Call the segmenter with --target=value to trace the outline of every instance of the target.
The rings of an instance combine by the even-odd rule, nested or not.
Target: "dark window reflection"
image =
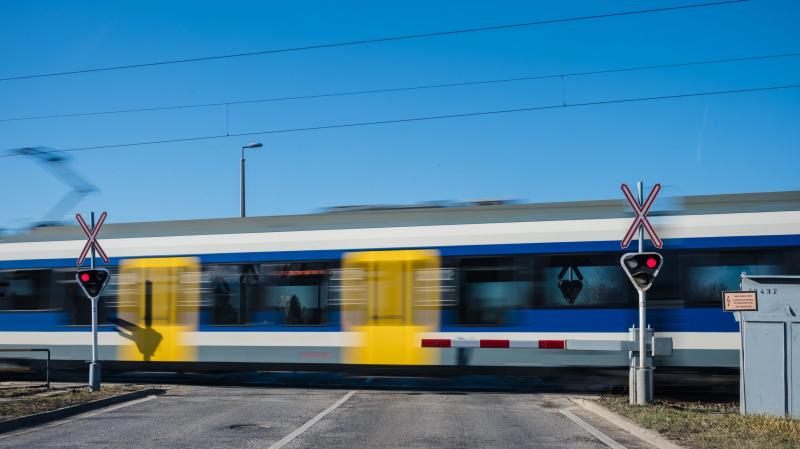
[[[725,290],[738,290],[740,286],[741,273],[746,273],[750,275],[795,275],[800,273],[800,249],[760,249],[758,250],[731,250],[684,252],[679,257],[681,264],[681,274],[680,285],[682,289],[682,295],[686,306],[721,306],[721,292]]]
[[[267,274],[266,299],[266,310],[274,314],[278,321],[284,324],[320,324],[324,322],[324,314],[327,304],[323,296],[327,277],[327,272],[324,266],[318,263],[301,263],[303,264],[265,265],[263,267]]]
[[[329,263],[293,263],[291,264],[218,264],[205,266],[205,275],[210,281],[209,287],[204,290],[204,304],[211,308],[210,315],[213,324],[279,324],[298,325],[321,324],[325,322],[327,303],[325,299],[327,288]]]
[[[579,254],[548,256],[536,256],[535,261],[535,275],[536,279],[534,301],[536,307],[547,308],[574,307],[627,307],[633,305],[634,299],[630,282],[619,264],[620,254],[598,253],[600,254]]]
[[[529,258],[521,257],[502,257],[498,258],[472,258],[460,260],[460,291],[459,322],[463,324],[502,324],[508,320],[508,313],[512,310],[529,305],[533,284],[532,268]]]
[[[252,269],[245,265],[225,264],[227,265],[211,265],[205,268],[209,273],[210,285],[206,294],[211,296],[210,301],[206,300],[203,302],[212,304],[212,323],[217,324],[243,324],[248,322],[248,306],[246,302],[248,295],[249,284],[256,275]]]
[[[55,269],[7,270],[0,271],[0,311],[57,311],[62,315],[57,323],[71,325],[87,325],[91,323],[91,305],[75,279],[75,269],[71,268]],[[98,309],[98,322],[103,325],[113,313],[116,304],[115,275],[115,267],[109,267],[112,277],[107,287],[100,298]]]
[[[19,311],[44,310],[59,306],[52,296],[54,284],[53,274],[52,270],[37,270],[12,270],[0,272],[0,310],[14,310]]]

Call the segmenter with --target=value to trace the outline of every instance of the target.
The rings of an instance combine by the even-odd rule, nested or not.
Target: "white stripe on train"
[[[423,226],[227,234],[111,239],[98,238],[111,257],[132,257],[229,253],[391,248],[530,243],[547,243],[619,240],[630,224],[631,218],[603,219]],[[677,238],[796,234],[800,220],[800,211],[652,217],[651,221],[663,239]],[[72,258],[77,256],[86,241],[82,240],[47,242],[25,242],[0,244],[0,261]]]
[[[202,347],[224,346],[229,347],[345,347],[358,345],[359,335],[352,332],[248,332],[189,332],[184,337],[184,344]],[[491,332],[428,332],[420,335],[420,339],[481,340],[515,340],[524,341],[553,340],[624,340],[628,338],[628,333],[563,333]],[[739,350],[739,334],[735,332],[656,332],[656,336],[673,338],[674,349]],[[90,332],[71,332],[0,332],[0,346],[10,345],[41,346],[68,346],[83,345],[90,346]],[[100,332],[97,337],[101,346],[119,346],[134,344],[116,332]]]

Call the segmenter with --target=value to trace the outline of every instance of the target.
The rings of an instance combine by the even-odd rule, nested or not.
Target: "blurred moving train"
[[[419,338],[626,339],[628,328],[637,322],[636,295],[619,265],[620,239],[630,224],[632,212],[619,200],[540,204],[489,203],[454,206],[429,205],[392,208],[346,208],[310,215],[117,224],[105,225],[98,238],[111,259],[112,281],[100,300],[100,358],[105,361],[153,365],[179,362],[197,368],[246,363],[261,367],[372,365],[523,367],[627,366],[627,353],[546,351],[525,348],[497,349],[419,348]],[[664,268],[648,294],[648,319],[658,335],[674,338],[673,356],[656,361],[660,367],[738,367],[738,327],[731,314],[721,310],[721,291],[738,289],[740,274],[800,274],[800,191],[673,198],[667,210],[654,210],[649,217],[664,240]],[[89,305],[74,280],[75,260],[86,240],[79,227],[41,227],[25,235],[9,236],[0,241],[0,348],[48,347],[57,361],[85,361],[89,356]]]

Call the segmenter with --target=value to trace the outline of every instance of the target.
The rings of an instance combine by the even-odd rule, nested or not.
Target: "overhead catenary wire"
[[[777,85],[726,90],[695,92],[657,96],[623,98],[585,102],[547,105],[518,108],[471,112],[441,115],[412,117],[374,121],[344,123],[257,131],[240,133],[222,134],[124,143],[79,147],[46,151],[50,153],[74,152],[107,149],[119,149],[171,143],[177,143],[247,136],[316,131],[332,129],[382,125],[483,116],[544,110],[599,106],[604,105],[667,100],[719,95],[742,94],[741,93],[774,91],[800,88],[800,83],[795,84]],[[20,157],[17,153],[0,155],[0,158]]]
[[[529,27],[541,25],[619,17],[709,7],[743,3],[750,0],[725,0],[720,1],[635,10],[543,20],[479,27],[382,37],[376,38],[329,43],[274,49],[199,57],[100,67],[54,72],[9,76],[0,78],[0,82],[28,79],[73,75],[169,65],[246,57],[313,50],[329,48],[372,44],[462,34]]]
[[[0,122],[24,121],[48,119],[81,117],[187,109],[218,107],[224,106],[226,110],[226,124],[229,119],[229,106],[234,105],[303,100],[349,96],[399,92],[420,90],[508,83],[561,78],[563,83],[564,78],[628,72],[673,68],[774,59],[796,57],[800,57],[800,52],[783,53],[704,60],[648,65],[633,66],[587,71],[581,71],[557,74],[550,74],[444,83],[361,90],[346,91],[242,100],[145,107],[69,113],[0,118]]]

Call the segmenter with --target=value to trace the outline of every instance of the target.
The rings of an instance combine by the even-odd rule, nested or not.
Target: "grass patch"
[[[0,391],[0,421],[28,415],[92,401],[127,392],[143,389],[143,386],[131,385],[103,385],[99,392],[91,392],[86,388],[76,388],[49,390],[40,387],[32,388],[24,387],[7,389]]]
[[[28,396],[33,394],[40,393],[47,391],[46,387],[12,387],[8,388],[0,388],[0,399],[10,398],[22,396]]]
[[[800,420],[759,415],[739,415],[739,403],[710,403],[657,400],[653,406],[645,407],[628,404],[627,396],[604,396],[598,402],[613,411],[684,446],[699,449],[731,449],[735,448],[750,449],[793,449],[800,448]]]

